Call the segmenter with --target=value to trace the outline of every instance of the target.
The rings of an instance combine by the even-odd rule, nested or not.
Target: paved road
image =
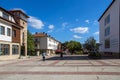
[[[84,55],[85,56],[73,55],[67,55],[62,58],[61,58],[58,56],[48,56],[46,61],[42,61],[40,57],[33,57],[26,59],[20,59],[4,61],[0,61],[0,80],[120,80],[120,59],[110,59],[92,60],[88,58],[88,57]]]

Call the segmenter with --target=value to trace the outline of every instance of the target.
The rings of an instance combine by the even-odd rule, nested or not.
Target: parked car
[[[58,54],[63,53],[63,51],[61,50],[56,50],[55,53]]]

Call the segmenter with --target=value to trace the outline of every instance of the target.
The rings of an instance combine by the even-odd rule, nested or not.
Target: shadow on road
[[[83,55],[66,55],[62,57],[58,56],[51,57],[46,59],[47,60],[88,60],[88,56],[87,55],[81,56]]]
[[[57,56],[52,57],[45,59],[48,60],[96,60],[96,59],[92,59],[87,56],[89,55],[65,55],[62,57],[61,57],[57,55]],[[98,60],[103,60],[114,59],[118,59],[120,58],[112,57],[106,56],[108,57],[105,56],[100,59],[97,59]]]

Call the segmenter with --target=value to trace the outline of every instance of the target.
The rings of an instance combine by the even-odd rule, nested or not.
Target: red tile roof
[[[37,33],[32,36],[36,37],[45,37],[49,36],[45,33]]]

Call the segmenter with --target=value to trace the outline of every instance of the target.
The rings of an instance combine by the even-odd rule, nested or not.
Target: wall
[[[100,42],[102,45],[100,47],[100,52],[113,52],[118,53],[119,51],[119,6],[120,0],[117,0],[117,1],[113,3],[113,4],[109,9],[104,15],[101,19],[99,23],[100,23]],[[105,48],[104,42],[106,38],[107,38],[110,37],[110,48],[106,49]],[[109,13],[110,15],[110,23],[109,24],[105,26],[104,24],[104,20]],[[110,35],[106,37],[104,36],[105,30],[105,28],[108,26],[110,26]]]
[[[22,45],[22,43],[24,43],[24,46],[25,46],[25,56],[27,56],[27,22],[21,19],[20,19],[20,24],[23,28],[21,32],[21,35],[23,35],[23,32],[24,32],[24,40],[22,40],[23,38],[22,38],[23,36],[21,36],[21,39],[22,41],[21,41],[21,45]],[[24,42],[23,42],[24,41]]]
[[[40,49],[47,49],[47,37],[41,37],[40,40]]]
[[[11,25],[6,24],[0,21],[0,26],[4,26],[5,28],[5,35],[1,35],[0,33],[0,40],[4,41],[8,41],[11,42],[12,40],[12,30]],[[11,30],[11,36],[7,36],[7,28],[10,28]]]
[[[16,43],[20,43],[20,29],[14,26],[13,25],[12,30],[15,30],[16,32],[16,37],[12,37],[12,42]]]
[[[13,17],[7,13],[5,12],[5,13],[9,15],[9,21],[10,21],[15,23],[15,21]],[[3,15],[3,13],[4,11],[0,10],[0,17],[4,16]]]
[[[47,39],[47,46],[48,44],[47,49],[57,50],[58,44],[59,43],[55,40],[49,37]]]
[[[14,59],[18,59],[20,55],[20,44],[18,43],[14,43],[1,41],[0,44],[9,44],[10,46],[10,55],[0,55],[0,60],[5,60]],[[18,45],[19,47],[19,53],[15,55],[12,54],[12,45]]]

